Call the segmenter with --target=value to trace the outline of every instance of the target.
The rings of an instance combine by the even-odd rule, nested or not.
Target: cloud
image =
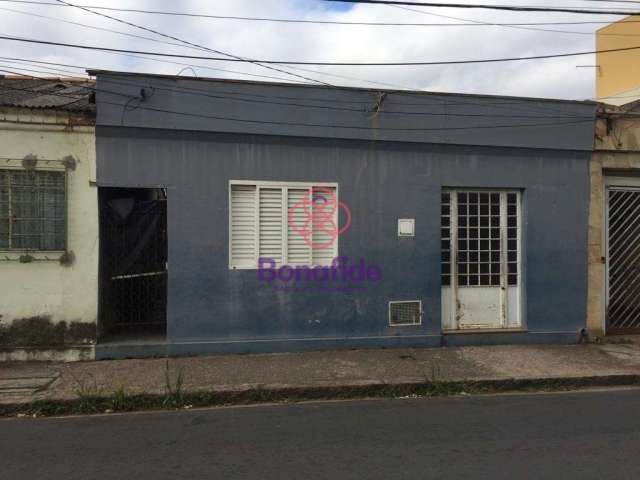
[[[380,27],[275,23],[176,17],[107,11],[101,12],[223,52],[250,58],[331,61],[435,61],[524,56],[588,50],[595,48],[593,33],[600,25],[575,25],[537,28],[576,31],[584,34],[572,34],[493,26],[453,27]],[[409,67],[350,67],[308,66],[301,70],[290,67],[275,67],[336,85],[373,86],[375,82],[402,87],[439,91],[583,99],[593,97],[595,71],[575,65],[593,64],[595,60],[586,56],[547,60],[489,64]],[[510,22],[616,20],[611,16],[499,12],[484,10],[425,8],[409,11],[393,6],[337,4],[315,0],[233,0],[213,2],[202,0],[186,0],[178,3],[167,0],[140,0],[134,4],[126,0],[93,0],[90,4],[114,7],[205,13],[215,15],[255,16],[349,21],[453,23],[458,21],[440,17],[444,15],[487,22]],[[63,42],[182,54],[220,56],[191,48],[163,43],[175,41],[73,8],[22,4],[1,3],[0,8],[0,31],[4,34]],[[294,80],[301,79],[250,64],[177,59],[145,59],[106,53],[50,46],[21,44],[0,39],[0,56],[28,58],[93,68],[176,74],[190,64],[199,76],[254,79],[237,72]],[[155,41],[90,29],[88,25],[155,39]],[[83,24],[83,27],[15,12],[20,11]],[[580,6],[586,5],[575,0],[565,0],[566,4]],[[18,67],[0,59],[1,68]],[[554,2],[538,0],[537,4],[552,6]],[[182,75],[193,75],[188,68]],[[22,66],[38,70],[44,67]]]

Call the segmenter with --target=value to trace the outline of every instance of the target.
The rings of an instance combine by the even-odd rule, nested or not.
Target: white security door
[[[520,192],[514,191],[463,190],[449,190],[442,193],[442,292],[443,330],[516,328],[520,326],[520,293],[519,289],[520,255],[519,239],[520,221]]]

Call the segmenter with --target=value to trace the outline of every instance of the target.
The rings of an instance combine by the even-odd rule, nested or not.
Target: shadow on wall
[[[72,345],[85,345],[94,344],[96,339],[96,324],[76,321],[69,322],[65,321],[53,322],[49,316],[36,316],[34,317],[15,319],[12,323],[4,322],[0,316],[0,347],[44,347]]]

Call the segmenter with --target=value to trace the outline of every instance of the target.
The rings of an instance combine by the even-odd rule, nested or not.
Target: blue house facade
[[[101,194],[101,289],[99,358],[341,348],[526,343],[575,343],[579,338],[586,319],[588,166],[592,148],[595,105],[590,103],[520,98],[402,92],[182,78],[99,71],[97,75],[97,181]]]

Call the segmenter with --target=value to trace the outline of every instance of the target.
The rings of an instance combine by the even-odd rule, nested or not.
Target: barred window
[[[66,248],[65,242],[66,220],[65,208],[66,204],[65,179],[65,172],[6,170],[0,170],[0,249],[33,250],[62,250]]]

